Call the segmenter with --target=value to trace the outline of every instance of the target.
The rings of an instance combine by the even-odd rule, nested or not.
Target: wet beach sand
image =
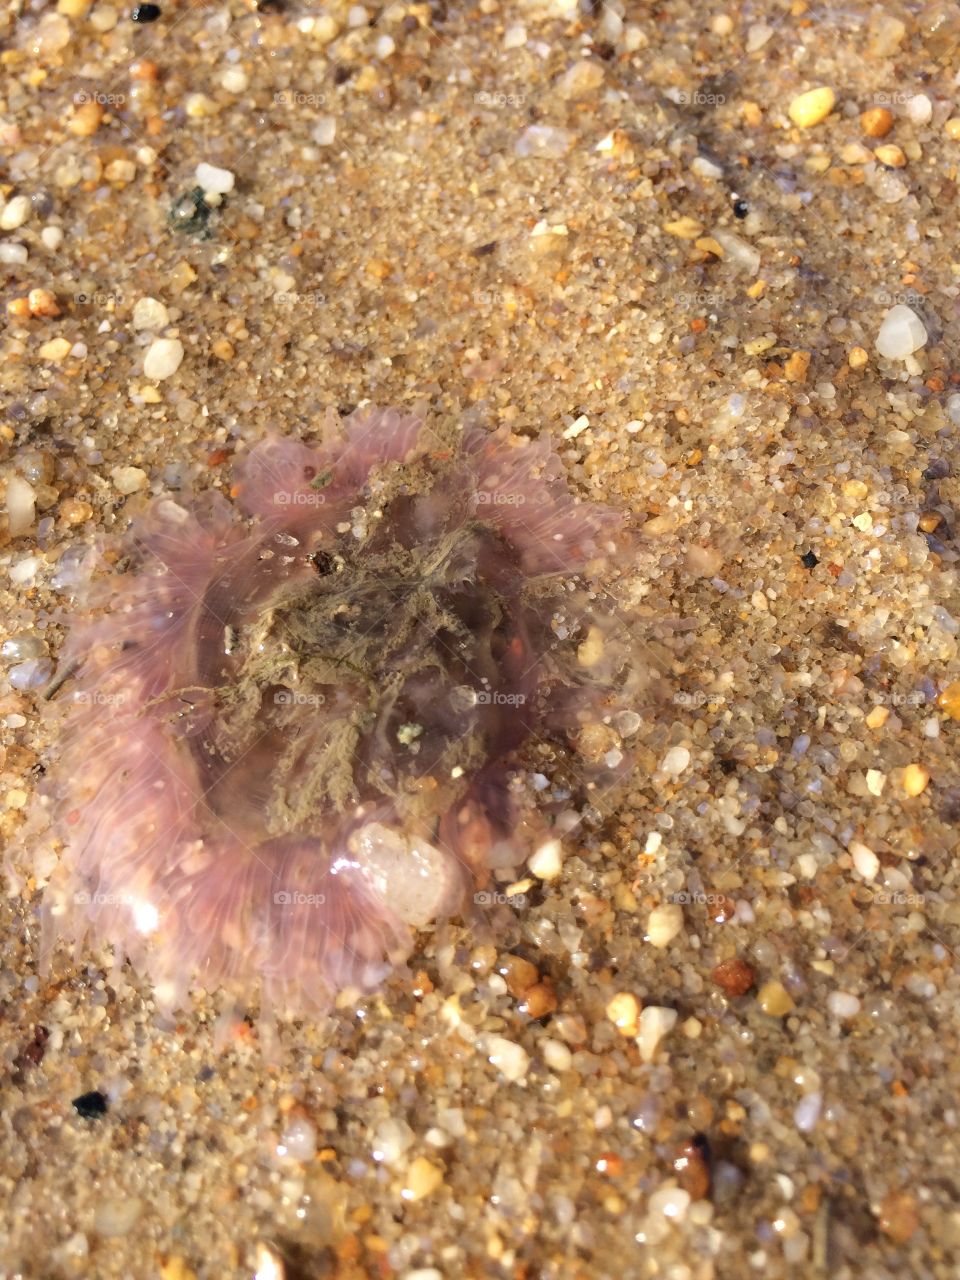
[[[175,1021],[160,1017],[148,982],[113,964],[107,938],[39,964],[42,875],[11,851],[0,978],[0,1275],[43,1278],[375,1277],[379,1280],[817,1277],[955,1277],[960,1267],[960,1152],[957,1147],[960,820],[957,506],[960,502],[957,191],[960,168],[960,17],[954,4],[436,3],[322,6],[172,3],[128,9],[98,0],[10,6],[0,18],[0,398],[1,840],[13,852],[51,748],[40,715],[84,549],[123,529],[156,493],[231,488],[232,464],[272,428],[312,438],[325,411],[379,403],[555,439],[574,490],[626,512],[640,544],[623,586],[643,614],[648,696],[584,756],[629,750],[637,765],[627,782],[582,796],[543,746],[523,758],[524,778],[577,815],[560,852],[499,882],[477,915],[429,929],[383,993],[281,1029],[282,1057],[265,1062],[253,1011],[217,1048],[218,998],[205,992]]]

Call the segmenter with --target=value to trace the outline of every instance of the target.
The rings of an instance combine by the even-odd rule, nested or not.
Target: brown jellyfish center
[[[232,802],[258,807],[269,833],[320,832],[331,814],[389,797],[400,813],[415,818],[438,814],[457,800],[479,769],[515,749],[529,734],[541,658],[552,637],[542,621],[551,611],[533,608],[524,598],[524,581],[508,547],[493,530],[477,522],[461,523],[423,535],[423,506],[413,499],[394,499],[368,536],[345,535],[313,552],[309,577],[280,588],[235,635],[234,674],[221,691],[215,746],[220,757],[238,762],[230,771]],[[425,498],[435,518],[437,498]]]

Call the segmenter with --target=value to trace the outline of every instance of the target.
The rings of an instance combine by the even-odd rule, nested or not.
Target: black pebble
[[[736,218],[741,219],[746,217],[749,211],[749,207],[747,201],[739,198],[733,205],[733,211]]]
[[[72,1105],[81,1117],[90,1119],[99,1117],[107,1113],[107,1097],[95,1089],[72,1100]]]
[[[161,9],[159,5],[151,3],[144,3],[136,6],[132,11],[131,16],[134,23],[152,23],[159,19],[161,15]]]
[[[818,557],[811,551],[809,551],[800,558],[802,563],[806,568],[811,570],[817,566],[819,562]]]

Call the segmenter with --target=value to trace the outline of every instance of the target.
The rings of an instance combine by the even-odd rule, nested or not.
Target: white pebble
[[[195,174],[197,183],[205,194],[226,194],[234,189],[235,181],[235,176],[232,171],[212,165],[206,162],[202,162],[196,166]]]
[[[418,1269],[404,1273],[402,1280],[444,1280],[442,1273],[438,1270],[434,1268],[418,1268]]]
[[[27,263],[29,255],[27,247],[21,244],[13,242],[5,242],[0,245],[0,262],[7,265],[22,265]]]
[[[337,130],[337,125],[335,117],[327,115],[319,118],[311,133],[313,141],[322,146],[329,146],[334,142]]]
[[[400,1162],[414,1142],[415,1136],[412,1129],[405,1122],[394,1119],[386,1119],[378,1125],[373,1135],[372,1156],[376,1162],[391,1166]]]
[[[486,1043],[486,1050],[489,1062],[495,1067],[509,1080],[515,1082],[525,1078],[529,1064],[529,1055],[519,1044],[499,1036],[490,1036]]]
[[[702,177],[712,179],[720,179],[723,175],[723,169],[718,165],[703,156],[697,156],[692,161],[690,167],[693,172]]]
[[[867,881],[873,881],[879,872],[880,866],[879,858],[873,850],[859,841],[851,841],[848,847],[856,871]]]
[[[797,1129],[805,1133],[811,1132],[815,1127],[818,1121],[822,1106],[822,1095],[818,1092],[813,1092],[803,1097],[794,1109],[794,1122]]]
[[[50,225],[42,229],[41,234],[41,240],[45,247],[53,251],[59,248],[65,236],[61,227]]]
[[[133,312],[133,325],[135,330],[149,330],[157,333],[169,324],[169,314],[165,305],[152,297],[142,297],[136,302]]]
[[[541,880],[550,880],[559,876],[562,868],[562,846],[559,840],[553,839],[547,841],[534,852],[528,860],[528,867],[531,873]]]
[[[224,70],[220,79],[221,86],[228,92],[235,94],[239,94],[245,91],[249,85],[249,78],[246,72],[240,67],[233,66]]]
[[[540,1048],[545,1064],[552,1070],[562,1073],[568,1071],[572,1064],[572,1053],[568,1047],[559,1041],[551,1039],[546,1039],[540,1042]]]
[[[690,751],[685,747],[679,746],[670,749],[663,758],[660,767],[661,771],[671,776],[678,776],[689,766],[691,758]]]
[[[691,1197],[689,1193],[681,1188],[674,1186],[666,1186],[659,1189],[651,1195],[648,1204],[648,1210],[651,1215],[661,1215],[676,1223],[684,1219],[691,1203]]]
[[[32,486],[22,476],[10,475],[6,487],[6,508],[8,515],[9,531],[10,535],[16,537],[28,531],[34,523],[36,495]]]
[[[374,53],[377,58],[381,60],[385,60],[392,56],[396,48],[395,41],[388,35],[381,35],[376,41],[374,45]]]
[[[933,106],[931,100],[926,94],[920,93],[909,98],[906,104],[906,113],[911,122],[917,125],[923,125],[929,122],[932,116]]]
[[[652,909],[648,918],[646,938],[655,947],[664,948],[683,930],[683,914],[680,905],[675,903],[669,903]]]
[[[884,358],[904,360],[926,344],[928,337],[926,329],[921,319],[910,307],[903,304],[897,304],[885,313],[876,341],[876,349]]]
[[[140,468],[132,466],[119,466],[112,469],[111,474],[114,484],[119,493],[127,495],[140,490],[147,486],[148,478],[146,472]]]
[[[31,206],[29,198],[23,195],[18,195],[8,201],[0,214],[0,229],[7,230],[17,229],[27,221],[31,212]]]
[[[507,28],[504,35],[504,49],[512,49],[519,48],[526,44],[527,38],[527,31],[525,26],[521,24],[514,24]]]
[[[827,1006],[830,1013],[838,1019],[848,1019],[853,1017],[860,1011],[860,1000],[851,994],[843,991],[834,991],[827,997]]]
[[[645,1006],[640,1014],[637,1042],[642,1060],[647,1063],[651,1062],[655,1056],[661,1039],[671,1031],[677,1022],[678,1014],[675,1009],[657,1006]]]
[[[184,356],[183,344],[177,339],[157,339],[152,343],[145,356],[143,372],[146,377],[153,380],[160,381],[172,376],[179,368]]]
[[[305,1162],[313,1159],[317,1149],[317,1135],[315,1126],[305,1115],[294,1115],[289,1120],[281,1135],[277,1150],[279,1156]]]

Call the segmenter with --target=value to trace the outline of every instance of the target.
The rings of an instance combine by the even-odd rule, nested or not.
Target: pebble
[[[404,1201],[415,1202],[424,1199],[439,1188],[443,1181],[443,1169],[423,1156],[416,1158],[409,1167],[401,1194]]]
[[[29,256],[28,248],[22,244],[8,242],[0,244],[0,262],[10,265],[23,265],[27,263]]]
[[[390,1117],[379,1124],[373,1134],[372,1153],[374,1161],[391,1166],[397,1164],[411,1147],[415,1139],[414,1131],[404,1122]]]
[[[35,517],[36,491],[26,480],[16,475],[12,475],[7,479],[5,501],[10,535],[14,537],[20,536],[29,530],[33,525]]]
[[[41,240],[45,247],[52,251],[58,249],[62,243],[64,238],[64,232],[59,226],[47,226],[42,229],[41,234]]]
[[[928,337],[926,329],[920,317],[906,304],[897,304],[885,313],[876,341],[876,348],[880,355],[886,358],[904,360],[926,344]]]
[[[55,338],[41,345],[38,353],[41,359],[57,363],[61,362],[70,352],[72,343],[63,338]]]
[[[930,777],[929,771],[921,765],[914,763],[909,765],[903,770],[902,781],[902,786],[907,795],[913,797],[919,796],[927,787]]]
[[[795,1007],[794,1002],[787,991],[779,981],[773,980],[764,984],[757,994],[757,1001],[763,1013],[771,1017],[780,1018],[790,1013]]]
[[[142,297],[136,302],[133,312],[133,326],[135,330],[150,330],[157,333],[169,324],[169,314],[165,304],[151,297]]]
[[[822,1095],[818,1092],[813,1092],[803,1097],[796,1106],[793,1113],[795,1126],[800,1132],[809,1133],[816,1127],[822,1107]]]
[[[854,1017],[859,1011],[861,1006],[860,1000],[852,994],[842,991],[834,991],[827,998],[827,1008],[834,1017],[843,1020]]]
[[[677,1186],[663,1186],[652,1194],[648,1203],[648,1212],[652,1215],[661,1215],[675,1222],[681,1222],[685,1217],[691,1203],[691,1197],[688,1192]]]
[[[880,869],[880,860],[874,851],[859,841],[851,841],[848,847],[855,869],[866,881],[874,881]]]
[[[120,466],[112,468],[111,475],[114,485],[120,494],[127,495],[145,488],[148,482],[147,473],[140,468],[132,466]]]
[[[593,92],[603,83],[604,71],[602,64],[597,61],[583,58],[577,61],[561,76],[557,86],[561,97],[567,100],[580,100]]]
[[[105,1115],[108,1109],[108,1101],[106,1096],[98,1090],[93,1090],[73,1099],[72,1105],[79,1115],[84,1118],[95,1118]]]
[[[302,1114],[292,1113],[282,1132],[276,1153],[282,1157],[286,1156],[294,1160],[305,1162],[313,1159],[317,1150],[317,1134],[316,1127],[308,1117]]]
[[[660,764],[661,771],[673,777],[679,776],[690,765],[691,756],[690,752],[686,747],[679,746],[669,749]]]
[[[658,948],[665,948],[682,931],[684,923],[682,910],[679,904],[669,903],[652,909],[647,920],[646,939],[652,945]]]
[[[8,673],[8,678],[11,686],[19,691],[27,691],[41,688],[48,684],[54,673],[54,664],[48,657],[29,660],[11,668]]]
[[[552,1039],[545,1039],[540,1042],[540,1049],[544,1062],[551,1070],[563,1073],[571,1069],[573,1057],[571,1050],[559,1041]]]
[[[521,1080],[526,1076],[529,1065],[529,1056],[522,1046],[504,1037],[494,1035],[487,1038],[486,1049],[489,1062],[500,1071],[508,1081],[515,1082]]]
[[[336,118],[329,115],[319,117],[311,132],[311,139],[320,146],[329,146],[335,141],[337,129]]]
[[[810,128],[821,122],[829,116],[836,104],[836,96],[833,88],[822,86],[807,91],[794,98],[789,105],[788,114],[792,122],[800,128]]]
[[[521,24],[514,24],[507,28],[504,34],[504,42],[503,47],[508,50],[522,47],[526,44],[527,38],[527,31],[525,26]]]
[[[528,860],[528,867],[531,873],[539,879],[548,881],[558,877],[562,869],[562,845],[559,840],[551,839],[542,844],[531,856]]]
[[[196,181],[205,194],[225,195],[234,189],[235,181],[235,176],[232,171],[212,165],[206,162],[202,162],[197,165],[195,172]]]
[[[8,200],[0,213],[0,230],[14,230],[25,224],[30,216],[32,210],[31,203],[28,197],[23,195],[18,195]]]
[[[652,1062],[657,1052],[660,1042],[676,1025],[679,1013],[673,1008],[651,1005],[645,1007],[640,1014],[637,1043],[641,1058],[646,1063]]]
[[[640,1006],[635,996],[630,993],[623,992],[615,994],[606,1006],[606,1015],[614,1024],[622,1035],[629,1037],[637,1036],[639,1026],[638,1020],[640,1012]]]
[[[885,144],[875,148],[874,155],[877,161],[888,168],[902,168],[906,166],[907,160],[906,155],[900,147],[894,144]]]
[[[150,346],[144,359],[143,373],[145,377],[157,381],[165,380],[178,371],[184,356],[183,344],[177,339],[157,339]]]
[[[921,93],[911,96],[906,102],[906,114],[913,124],[920,126],[927,124],[931,120],[933,112],[933,105],[930,98],[926,94]]]
[[[249,85],[249,77],[241,67],[233,66],[225,69],[220,78],[220,84],[226,91],[235,94],[239,94],[245,91]]]
[[[865,110],[860,117],[861,129],[866,136],[873,138],[881,138],[886,136],[892,128],[894,123],[894,117],[891,111],[885,107],[875,107]]]
[[[738,956],[734,956],[728,960],[723,961],[714,968],[711,975],[712,979],[724,992],[728,997],[738,997],[743,995],[753,986],[755,979],[755,971],[745,960]]]

